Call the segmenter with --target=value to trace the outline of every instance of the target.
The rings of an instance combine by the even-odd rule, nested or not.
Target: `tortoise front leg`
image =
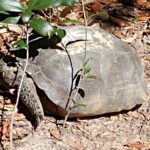
[[[43,120],[44,116],[43,108],[38,95],[37,96],[37,91],[33,81],[32,79],[25,76],[21,89],[20,96],[20,98],[25,105],[31,113],[32,117],[33,115],[35,120],[34,126],[35,128],[39,126],[40,122]]]
[[[37,94],[36,88],[34,84],[33,80],[25,75],[22,87],[21,86],[20,98],[25,105],[33,116],[35,117],[35,122],[34,126],[35,128],[39,125],[41,121],[44,117],[44,114],[42,106],[39,98]],[[14,66],[14,63],[13,61],[8,63],[2,60],[1,59],[1,52],[0,55],[0,74],[2,77],[5,83],[6,83],[11,86],[12,84],[18,86],[19,86],[23,72],[22,68],[19,67],[19,65],[17,70],[17,65]],[[12,63],[13,65],[11,65]]]

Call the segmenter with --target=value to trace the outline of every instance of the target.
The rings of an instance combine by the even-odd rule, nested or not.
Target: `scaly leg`
[[[42,119],[43,121],[44,115],[43,108],[38,95],[37,96],[37,91],[33,81],[32,79],[25,76],[22,86],[20,94],[20,98],[25,105],[31,113],[35,118],[34,117],[35,121],[34,125],[35,129],[40,123]]]

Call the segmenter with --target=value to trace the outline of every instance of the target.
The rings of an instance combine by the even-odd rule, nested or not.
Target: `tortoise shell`
[[[64,116],[70,111],[69,117],[74,117],[91,116],[131,109],[135,106],[142,103],[146,99],[148,91],[144,76],[143,69],[139,59],[135,50],[133,49],[126,43],[111,34],[99,29],[95,29],[91,27],[87,27],[87,40],[85,34],[85,28],[81,26],[77,26],[73,27],[64,27],[66,35],[57,46],[57,48],[43,49],[38,49],[39,54],[28,64],[27,72],[32,78],[37,87],[39,95],[45,111],[48,113],[52,113]]]

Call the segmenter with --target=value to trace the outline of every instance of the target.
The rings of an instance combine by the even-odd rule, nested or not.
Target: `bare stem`
[[[10,127],[10,150],[13,150],[13,126],[14,118],[17,108],[19,102],[19,98],[21,90],[21,89],[25,75],[26,69],[28,64],[29,56],[29,49],[26,48],[25,51],[26,49],[26,60],[25,65],[22,76],[19,86],[17,94],[16,103],[13,110],[11,118]],[[28,46],[29,41],[29,37],[28,28],[26,25],[26,43]]]
[[[83,67],[86,61],[86,57],[87,45],[87,20],[85,10],[84,1],[83,0],[81,1],[82,3],[82,8],[84,17],[85,25],[85,50],[83,62],[82,67]]]
[[[84,2],[85,1],[81,0],[82,4],[82,8],[85,22],[85,45],[84,50],[85,48],[84,54],[83,63],[82,64],[82,68],[84,67],[86,60],[87,45],[87,20],[85,10]],[[71,110],[71,108],[69,108],[64,120],[63,127],[65,127],[66,122],[70,114]],[[74,96],[73,100],[75,100],[77,96],[79,88],[77,86],[77,90]],[[83,77],[83,69],[82,70],[80,78]],[[71,83],[73,86],[74,79],[72,79],[72,83]],[[70,101],[68,101],[67,104],[68,107]],[[71,93],[69,93],[69,97],[71,97]],[[73,89],[72,87],[71,91],[72,93],[72,89]],[[73,68],[73,63],[72,66]],[[73,74],[73,71],[72,72]],[[80,80],[79,81],[80,83]]]

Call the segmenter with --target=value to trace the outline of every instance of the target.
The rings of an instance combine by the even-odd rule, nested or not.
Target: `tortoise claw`
[[[44,118],[44,115],[42,114],[38,114],[40,115],[36,115],[34,119],[35,119],[34,122],[34,129],[37,129],[37,126],[38,128],[41,122]]]

